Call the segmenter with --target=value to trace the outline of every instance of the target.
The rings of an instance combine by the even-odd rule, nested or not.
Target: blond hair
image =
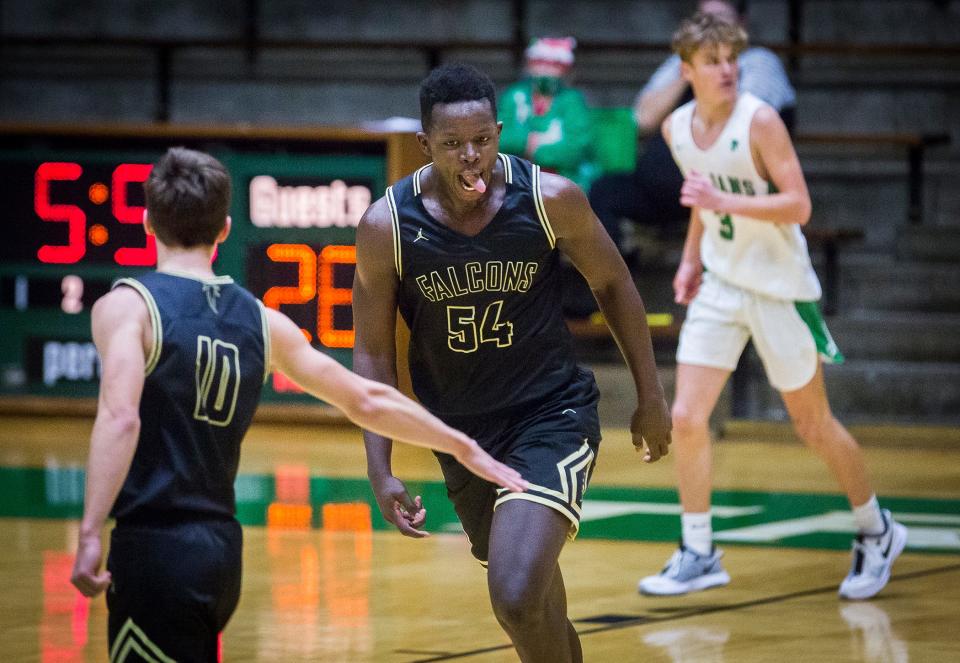
[[[726,44],[730,46],[735,57],[746,48],[748,40],[747,34],[739,24],[733,23],[713,14],[702,12],[698,12],[684,20],[673,36],[671,44],[672,50],[679,55],[682,60],[689,63],[696,52],[702,48],[709,47],[715,48],[721,44]]]

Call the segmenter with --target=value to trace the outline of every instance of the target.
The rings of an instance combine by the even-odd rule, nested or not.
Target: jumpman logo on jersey
[[[733,139],[731,142],[730,150],[732,151],[736,151],[737,147],[738,147],[739,143],[737,139]]]
[[[423,234],[423,230],[421,226],[418,230],[418,232],[416,238],[414,239],[414,243],[422,239],[423,240],[427,241],[429,239]]]

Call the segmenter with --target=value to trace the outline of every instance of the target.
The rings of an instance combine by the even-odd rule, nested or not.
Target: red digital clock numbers
[[[81,179],[84,169],[75,162],[44,162],[37,167],[34,178],[34,211],[40,219],[46,222],[67,224],[67,244],[45,244],[37,250],[37,257],[41,262],[51,264],[76,264],[86,255],[88,238],[87,215],[78,205],[64,202],[53,202],[51,194],[51,184],[58,182],[71,182]],[[101,182],[91,185],[89,189],[90,201],[98,205],[105,202],[108,194],[111,199],[111,210],[115,221],[126,224],[142,224],[144,207],[128,204],[128,187],[132,184],[140,184],[146,180],[153,166],[146,164],[122,163],[113,170],[109,192]],[[154,237],[144,234],[144,245],[137,247],[126,246],[118,248],[113,255],[114,263],[124,266],[153,266],[156,262],[156,249]],[[104,244],[109,236],[109,230],[98,223],[90,229],[89,241],[96,246]]]
[[[35,172],[34,205],[36,214],[43,220],[49,222],[64,222],[68,224],[68,244],[63,246],[41,246],[36,255],[40,261],[45,263],[68,264],[78,262],[86,253],[86,215],[78,206],[66,204],[53,204],[50,200],[50,182],[55,181],[71,181],[79,179],[83,170],[77,163],[66,163],[48,162],[40,165]]]
[[[115,218],[122,223],[133,224],[142,224],[144,207],[127,205],[127,186],[131,183],[141,183],[146,181],[152,168],[151,164],[137,164],[125,163],[119,165],[114,171],[112,177],[112,211]],[[146,243],[144,247],[121,247],[113,254],[117,264],[128,266],[150,266],[156,264],[156,251],[155,238],[145,233]]]

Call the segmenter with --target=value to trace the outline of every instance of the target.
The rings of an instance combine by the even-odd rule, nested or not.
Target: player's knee
[[[692,408],[680,403],[675,403],[671,411],[672,420],[673,434],[682,438],[683,436],[702,432],[708,428],[709,422],[709,412],[699,412]]]
[[[517,633],[536,628],[539,623],[544,619],[544,611],[538,606],[520,597],[505,597],[501,600],[493,602],[494,613],[499,623],[510,633]]]
[[[518,631],[533,627],[544,618],[546,611],[542,599],[542,593],[535,591],[527,583],[509,582],[496,587],[490,586],[491,603],[498,621],[511,632]]]

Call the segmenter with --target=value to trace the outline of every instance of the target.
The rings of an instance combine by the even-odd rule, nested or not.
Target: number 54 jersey
[[[433,218],[424,207],[421,195],[421,178],[428,165],[387,189],[386,197],[393,221],[395,264],[400,280],[399,311],[410,329],[409,364],[414,391],[422,403],[435,414],[459,417],[489,414],[519,408],[555,394],[575,378],[576,366],[571,338],[562,315],[559,254],[541,196],[539,167],[517,157],[498,155],[507,187],[502,205],[487,226],[474,236],[464,235]]]
[[[133,463],[112,511],[119,522],[175,522],[186,519],[231,519],[235,512],[234,482],[238,467],[240,446],[257,406],[269,364],[269,332],[262,303],[228,277],[207,279],[156,272],[137,277],[120,279],[113,286],[134,288],[146,302],[152,326],[152,349],[146,360],[146,375],[140,406],[141,430]]]

